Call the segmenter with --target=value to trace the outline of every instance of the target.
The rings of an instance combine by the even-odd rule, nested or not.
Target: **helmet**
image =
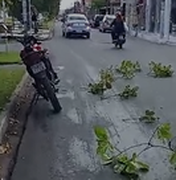
[[[114,14],[117,16],[121,16],[121,12],[119,11],[118,11]]]

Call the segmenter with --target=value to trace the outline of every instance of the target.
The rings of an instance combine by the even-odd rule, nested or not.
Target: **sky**
[[[72,6],[70,5],[74,5],[71,3],[73,3],[77,0],[61,0],[61,8],[62,10],[68,8]]]

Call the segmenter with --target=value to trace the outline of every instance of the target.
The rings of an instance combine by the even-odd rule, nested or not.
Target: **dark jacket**
[[[124,22],[123,21],[119,21],[116,19],[114,19],[110,26],[112,27],[113,25],[113,31],[114,31],[119,34],[125,33],[126,31],[125,32]]]

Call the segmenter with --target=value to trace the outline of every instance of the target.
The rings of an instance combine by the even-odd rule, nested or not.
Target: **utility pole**
[[[161,40],[164,36],[164,22],[165,18],[164,20],[165,14],[165,4],[163,0],[161,3],[161,8],[160,21],[160,38]]]
[[[31,30],[32,26],[32,21],[31,8],[31,0],[27,0],[27,18],[28,30]]]
[[[109,1],[111,0],[106,0],[106,14],[108,14],[108,13],[109,9],[108,11],[109,7]]]
[[[165,5],[164,20],[164,36],[168,42],[169,39],[170,33],[170,24],[171,10],[171,0],[167,0],[165,1]]]
[[[6,1],[2,0],[2,4],[3,14],[3,21],[5,24],[5,15],[6,11],[5,13],[6,7],[5,6],[5,2]]]
[[[6,14],[6,8],[5,1],[4,0],[2,1],[3,15],[4,28],[5,32],[5,50],[7,54],[8,50],[8,38],[7,33],[8,35],[8,30],[6,24],[5,20],[6,22],[6,16],[5,18]]]
[[[24,30],[25,35],[26,34],[28,29],[28,27],[27,23],[28,25],[27,20],[27,1],[26,0],[22,0],[22,12],[23,16]]]

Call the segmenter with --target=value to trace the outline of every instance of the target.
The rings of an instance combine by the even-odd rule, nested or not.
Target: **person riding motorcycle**
[[[111,34],[113,43],[114,41],[115,40],[118,38],[119,38],[120,35],[123,35],[124,39],[126,35],[126,32],[124,24],[123,19],[120,12],[117,12],[116,15],[116,17],[112,22],[110,26],[111,27],[113,27],[112,30]]]
[[[38,52],[40,54],[40,58],[44,63],[46,67],[48,70],[49,71],[52,73],[56,81],[56,79],[58,79],[57,73],[55,72],[49,59],[49,57],[48,59],[45,55],[45,50],[42,49],[42,48],[35,37],[33,36],[25,36],[24,38],[24,42],[26,45],[25,44],[26,48],[25,46],[24,51],[26,51],[26,53]],[[31,76],[31,72],[29,72],[30,74]],[[28,71],[30,71],[29,68]]]

